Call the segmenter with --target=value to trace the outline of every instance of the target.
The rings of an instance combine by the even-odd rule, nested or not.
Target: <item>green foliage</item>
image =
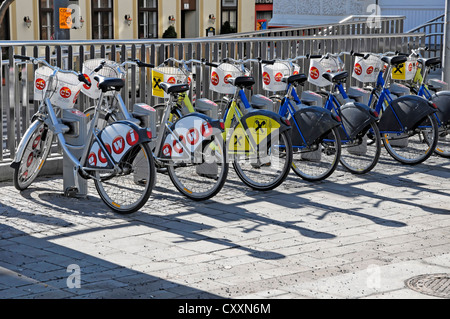
[[[177,38],[177,33],[174,26],[169,26],[167,30],[164,32],[162,37],[165,38]]]

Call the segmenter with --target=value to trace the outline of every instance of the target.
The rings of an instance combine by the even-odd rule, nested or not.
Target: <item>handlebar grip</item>
[[[353,52],[353,56],[365,58],[367,56],[365,54]]]
[[[224,58],[222,61],[226,63],[230,61],[230,59],[228,58]]]
[[[155,68],[155,65],[146,63],[136,59],[135,61],[140,69],[141,67],[150,68]]]
[[[207,66],[216,67],[216,69],[219,65],[215,63],[207,62],[205,62],[206,67]]]
[[[103,69],[104,65],[105,64],[103,64],[99,65],[96,69],[94,69],[95,74],[96,73]]]
[[[18,55],[14,55],[15,60],[16,59],[20,59],[26,61],[30,61],[31,59],[30,57],[26,56]]]
[[[324,57],[321,55],[307,55],[307,58],[310,59],[318,59]]]
[[[85,83],[87,86],[91,87],[92,85],[92,84],[85,76],[85,75],[80,73],[78,76],[78,80],[81,82]]]
[[[398,51],[397,50],[396,55],[404,56],[408,56],[411,54],[405,53],[403,53]]]
[[[274,65],[276,61],[274,60],[261,60],[260,62],[264,64]]]

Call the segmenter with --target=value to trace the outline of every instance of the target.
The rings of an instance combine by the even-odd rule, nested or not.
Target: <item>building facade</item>
[[[67,1],[71,10],[69,25],[70,25],[70,40],[114,39],[118,40],[149,39],[161,38],[168,34],[167,30],[173,27],[177,38],[193,38],[232,32],[247,32],[255,30],[255,0],[91,0]],[[53,40],[58,39],[58,33],[55,35],[55,19],[59,19],[54,10],[56,2],[65,0],[15,0],[9,9],[8,18],[8,29],[2,28],[4,39],[25,41],[38,40]],[[60,24],[64,13],[60,13]]]

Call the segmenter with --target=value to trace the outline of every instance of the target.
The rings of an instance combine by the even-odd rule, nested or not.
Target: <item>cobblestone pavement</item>
[[[404,166],[396,162],[383,150],[382,159],[374,171],[366,176],[353,176],[340,169],[329,180],[315,184],[304,182],[292,173],[284,184],[275,191],[262,193],[249,190],[232,174],[224,189],[216,198],[202,203],[194,203],[182,197],[169,183],[164,175],[160,175],[150,201],[141,211],[130,216],[121,216],[108,211],[92,187],[88,199],[70,199],[62,196],[62,179],[58,177],[42,177],[27,191],[19,194],[10,183],[0,184],[0,299],[27,298],[139,298],[154,299],[191,298],[244,298],[249,299],[280,298],[284,299],[327,298],[435,298],[406,288],[405,281],[417,275],[430,274],[450,274],[450,160],[436,157],[417,167]]]

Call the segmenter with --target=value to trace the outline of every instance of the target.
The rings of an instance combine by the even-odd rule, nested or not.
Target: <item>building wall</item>
[[[10,13],[11,29],[10,31],[12,40],[30,41],[31,40],[40,40],[39,0],[16,0],[11,7]],[[202,37],[206,36],[206,29],[213,26],[216,30],[216,34],[220,33],[221,19],[221,0],[196,0],[196,11],[189,12],[186,23],[186,37]],[[114,8],[114,38],[124,40],[137,39],[138,35],[138,13],[137,0],[113,0]],[[164,32],[171,24],[169,20],[169,16],[174,16],[176,20],[174,26],[179,37],[181,37],[181,12],[182,0],[158,0],[158,32],[160,39]],[[238,32],[248,32],[255,30],[255,0],[238,0]],[[71,40],[83,40],[92,38],[91,3],[92,0],[79,0],[80,14],[85,21],[83,27],[70,32]],[[25,16],[29,16],[32,21],[32,25],[28,29],[23,20]],[[125,15],[130,15],[133,20],[131,26],[128,26],[124,19]],[[209,15],[214,15],[215,19],[209,19]]]

